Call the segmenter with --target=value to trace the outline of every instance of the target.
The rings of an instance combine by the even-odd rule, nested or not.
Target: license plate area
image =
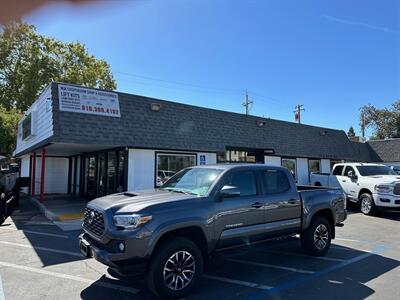
[[[84,256],[89,258],[92,257],[91,253],[90,244],[86,241],[82,239],[80,242],[80,250],[81,252]]]

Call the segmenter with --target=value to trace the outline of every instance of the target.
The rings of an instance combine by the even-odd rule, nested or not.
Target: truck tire
[[[321,216],[316,216],[312,219],[311,223],[307,229],[301,233],[301,238],[300,236],[302,246],[305,251],[309,254],[315,256],[320,256],[325,254],[329,249],[331,243],[332,233],[331,225],[327,219]]]
[[[181,298],[187,295],[194,287],[196,283],[203,273],[203,258],[200,250],[195,243],[188,239],[181,237],[178,237],[169,239],[161,244],[151,259],[149,264],[149,268],[147,276],[147,285],[151,292],[163,299],[172,299]]]
[[[365,193],[361,195],[359,199],[360,210],[363,214],[368,215],[374,215],[376,211],[376,208],[372,195],[368,193]]]

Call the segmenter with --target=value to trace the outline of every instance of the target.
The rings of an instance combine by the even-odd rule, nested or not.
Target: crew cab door
[[[238,170],[227,174],[222,180],[220,188],[227,185],[237,187],[240,191],[240,195],[235,197],[225,198],[221,198],[217,196],[215,203],[215,212],[214,216],[215,220],[214,227],[216,237],[219,241],[216,248],[220,248],[249,243],[263,237],[264,233],[264,221],[265,223],[264,213],[265,197],[261,194],[261,190],[256,172],[249,170]]]
[[[349,197],[353,199],[358,199],[358,190],[359,192],[358,178],[354,178],[348,175],[352,172],[352,174],[356,174],[356,170],[351,166],[346,166],[344,172],[342,177],[341,175],[341,185],[343,190],[346,194]]]
[[[296,232],[301,225],[301,211],[302,209],[301,200],[294,182],[290,177],[289,173],[279,169],[271,169],[273,168],[261,172],[261,179],[265,200],[265,210],[266,224],[265,228],[267,236]]]

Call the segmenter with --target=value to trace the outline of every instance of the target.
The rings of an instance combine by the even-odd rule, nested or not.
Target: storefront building
[[[21,176],[31,177],[31,186],[27,192],[34,195],[59,194],[77,194],[91,198],[117,192],[150,189],[159,186],[178,171],[183,168],[195,165],[234,162],[263,163],[288,167],[299,184],[308,184],[310,172],[329,172],[335,162],[359,160],[352,144],[343,131],[318,127],[199,107],[168,101],[123,93],[89,88],[64,83],[51,83],[27,111],[24,118],[19,122],[17,144],[15,155],[21,159]]]

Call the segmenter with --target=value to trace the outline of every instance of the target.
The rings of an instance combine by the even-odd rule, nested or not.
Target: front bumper
[[[383,208],[396,209],[400,209],[400,195],[386,194],[381,194],[375,193],[372,195],[376,206],[379,207]]]
[[[140,256],[138,252],[132,251],[135,248],[130,245],[132,244],[122,240],[112,240],[106,245],[104,245],[94,239],[86,233],[84,233],[79,236],[79,244],[82,255],[88,258],[93,258],[99,262],[110,267],[111,268],[121,275],[130,275],[140,273],[144,271],[147,260],[145,256]],[[124,251],[118,251],[116,247],[114,247],[113,243],[117,245],[122,242],[125,246]]]

